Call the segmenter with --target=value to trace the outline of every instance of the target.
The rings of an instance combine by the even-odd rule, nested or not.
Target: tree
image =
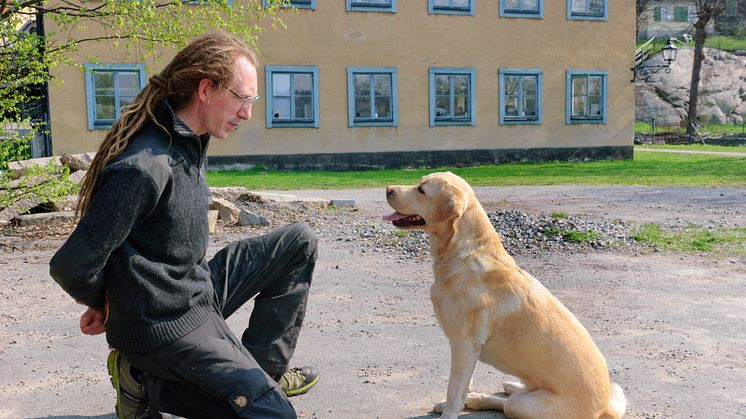
[[[694,128],[697,118],[697,112],[698,90],[700,79],[701,66],[704,58],[704,53],[703,49],[707,36],[707,27],[714,18],[724,13],[726,4],[725,0],[695,0],[697,21],[694,24],[694,38],[695,45],[690,87],[688,112],[687,135],[691,143],[694,133]]]
[[[636,0],[636,39],[639,39],[639,29],[645,22],[649,17],[647,11],[653,1],[654,0]]]
[[[27,158],[29,141],[40,130],[48,129],[43,122],[34,118],[29,110],[40,98],[40,94],[47,83],[61,83],[51,77],[50,69],[64,65],[80,66],[82,61],[97,62],[99,57],[85,56],[85,45],[106,40],[116,48],[122,47],[127,53],[137,54],[137,60],[155,63],[168,48],[182,48],[191,38],[218,28],[234,33],[256,49],[256,38],[264,29],[263,21],[269,20],[272,27],[285,24],[276,16],[277,8],[287,4],[288,0],[272,0],[266,8],[260,0],[123,0],[84,1],[78,0],[0,0],[0,209],[7,205],[9,185],[20,183],[11,181],[7,168],[9,162]],[[49,188],[56,193],[66,193],[70,190],[52,181]],[[22,30],[28,26],[46,29],[42,30]]]

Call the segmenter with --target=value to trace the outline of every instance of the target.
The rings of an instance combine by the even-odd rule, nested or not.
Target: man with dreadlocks
[[[257,62],[254,53],[233,35],[217,32],[199,37],[177,54],[161,73],[150,78],[149,83],[123,112],[102,143],[81,188],[77,210],[78,225],[50,262],[50,274],[75,300],[88,307],[80,319],[81,332],[92,335],[105,332],[111,351],[107,364],[117,395],[116,413],[120,418],[160,417],[160,411],[187,417],[296,418],[296,413],[286,397],[305,392],[318,382],[318,371],[315,367],[287,368],[300,332],[317,254],[316,237],[307,225],[295,224],[228,245],[207,262],[209,189],[204,179],[205,157],[210,137],[224,139],[244,121],[250,119],[252,104],[257,101]],[[240,341],[231,331],[224,320],[255,295],[254,309]]]

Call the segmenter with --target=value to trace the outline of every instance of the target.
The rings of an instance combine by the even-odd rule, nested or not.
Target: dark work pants
[[[305,312],[308,293],[317,255],[316,236],[307,225],[293,224],[262,235],[232,243],[217,253],[209,263],[215,291],[215,313],[201,326],[170,345],[145,354],[123,354],[133,365],[143,371],[145,389],[151,409],[191,418],[219,418],[236,417],[259,418],[296,418],[296,413],[275,381],[285,372],[296,345]],[[240,340],[229,329],[225,320],[252,297],[256,297],[249,323]]]

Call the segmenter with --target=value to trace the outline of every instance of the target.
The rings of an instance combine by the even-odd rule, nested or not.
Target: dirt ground
[[[577,253],[559,252],[515,255],[520,265],[545,284],[586,326],[608,360],[612,379],[625,389],[629,418],[746,418],[746,258],[740,256],[719,257],[659,252],[602,251]],[[294,363],[314,363],[321,369],[321,381],[309,394],[291,399],[301,418],[432,418],[432,405],[445,397],[449,359],[448,345],[434,318],[429,299],[431,268],[429,258],[400,259],[395,252],[358,246],[328,230],[320,238],[320,253],[306,319]],[[0,250],[0,418],[113,418],[114,394],[104,367],[108,349],[103,336],[81,336],[77,320],[82,311],[48,276],[48,261],[65,236],[31,240],[6,229],[0,241],[13,245]],[[561,212],[590,219],[623,220],[638,224],[654,222],[670,227],[689,224],[746,227],[746,189],[551,186],[476,188],[485,208],[509,208],[538,213]],[[387,210],[382,190],[292,191],[293,195],[356,199],[359,210],[354,215],[377,223]],[[496,392],[505,375],[482,364],[478,365],[474,383],[477,391]],[[246,232],[224,228],[212,237],[211,253]],[[229,318],[229,324],[239,334],[249,319],[249,306]],[[467,418],[503,418],[499,412],[462,413]]]

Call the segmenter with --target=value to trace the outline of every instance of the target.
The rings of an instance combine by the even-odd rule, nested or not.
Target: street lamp
[[[630,82],[634,82],[638,77],[638,75],[644,75],[643,79],[645,80],[662,69],[665,69],[665,73],[670,73],[670,66],[673,61],[675,61],[677,55],[678,49],[674,44],[675,38],[669,37],[667,45],[662,48],[663,64],[647,65],[643,65],[643,63],[647,57],[645,51],[637,52],[636,55],[636,60],[639,64],[632,68],[633,74],[633,78]]]

